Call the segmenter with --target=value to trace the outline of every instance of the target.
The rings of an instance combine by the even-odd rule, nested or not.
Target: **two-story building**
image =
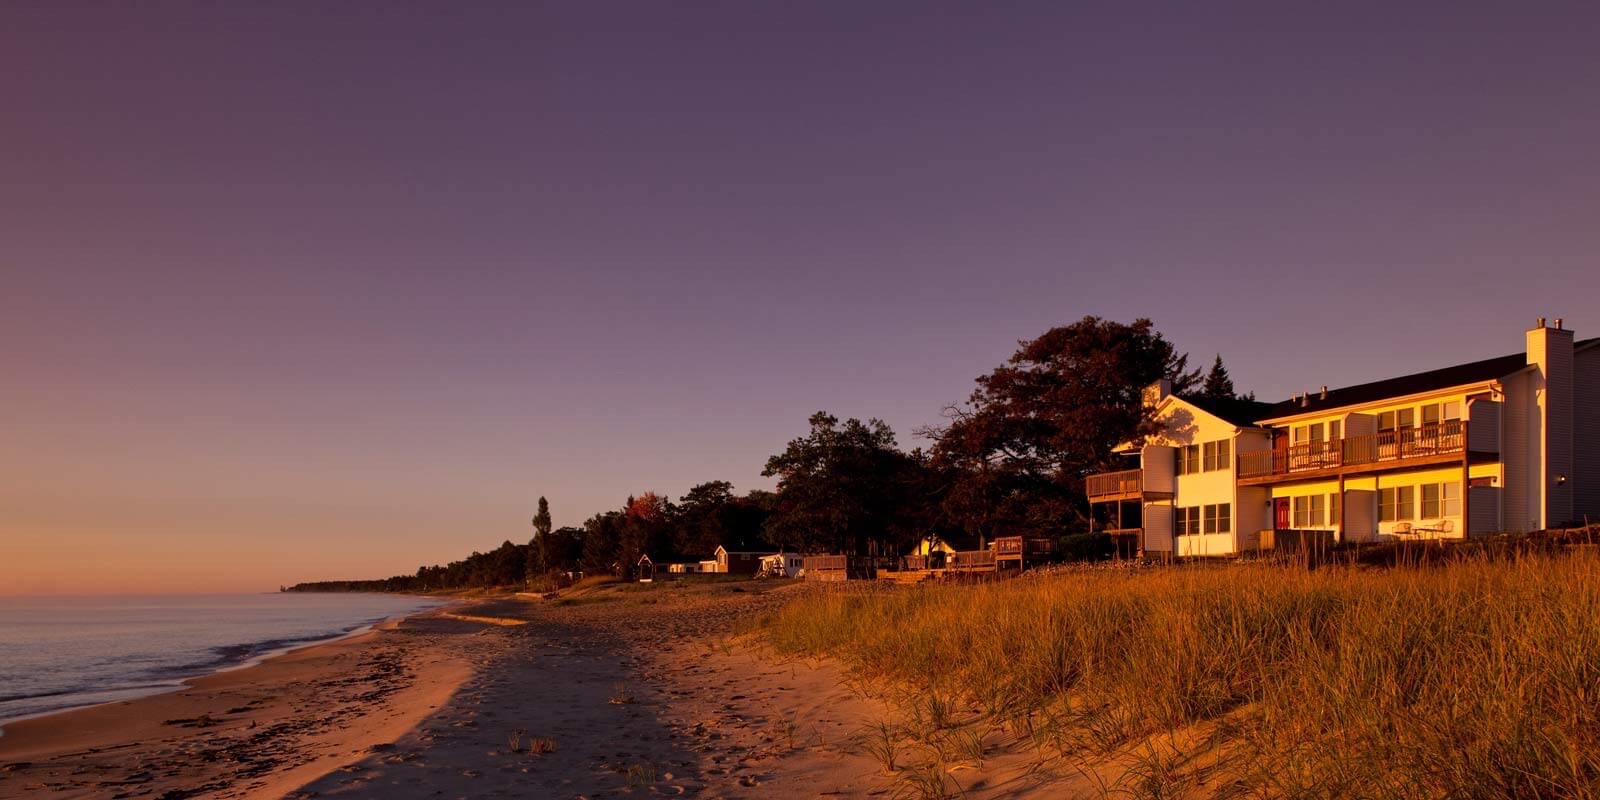
[[[1143,443],[1125,445],[1120,451],[1137,464],[1130,469],[1088,477],[1086,484],[1093,521],[1114,538],[1120,552],[1158,556],[1221,556],[1256,548],[1256,536],[1264,525],[1266,489],[1240,486],[1236,479],[1238,454],[1264,452],[1271,448],[1270,431],[1253,424],[1273,407],[1265,402],[1172,395],[1170,382],[1162,381],[1146,389],[1145,400],[1161,430]]]
[[[1600,520],[1600,339],[1577,341],[1559,318],[1552,327],[1542,318],[1526,335],[1524,352],[1349,387],[1308,392],[1274,405],[1171,395],[1165,383],[1150,387],[1145,397],[1162,429],[1148,441],[1121,451],[1138,460],[1132,469],[1088,477],[1086,486],[1095,528],[1112,534],[1123,552],[1187,556],[1228,555],[1263,545],[1262,538],[1354,542],[1412,538],[1457,538],[1497,531],[1522,531]]]
[[[1364,384],[1300,395],[1278,404],[1258,422],[1271,430],[1271,448],[1238,457],[1239,486],[1266,489],[1270,494],[1272,530],[1326,531],[1332,540],[1355,542],[1394,538],[1457,538],[1496,531],[1525,531],[1600,518],[1600,420],[1594,392],[1600,388],[1600,338],[1575,343],[1572,331],[1540,321],[1526,333],[1525,352]]]

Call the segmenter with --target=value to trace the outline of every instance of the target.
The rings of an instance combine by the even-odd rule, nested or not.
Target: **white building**
[[[1237,455],[1271,448],[1269,432],[1253,423],[1272,407],[1253,401],[1172,395],[1169,381],[1162,381],[1146,389],[1145,400],[1162,429],[1139,447],[1129,446],[1122,451],[1137,462],[1128,470],[1089,476],[1086,485],[1097,529],[1110,533],[1125,553],[1136,550],[1147,555],[1223,556],[1254,548],[1266,517],[1268,491],[1259,487],[1240,487],[1236,478]]]

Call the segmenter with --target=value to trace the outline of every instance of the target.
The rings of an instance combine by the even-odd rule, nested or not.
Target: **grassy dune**
[[[1138,780],[1117,782],[1117,793],[1152,797],[1192,795],[1330,797],[1600,797],[1600,559],[1546,556],[1453,563],[1425,569],[1324,569],[1312,572],[1260,565],[1055,575],[996,583],[895,589],[854,586],[819,591],[786,606],[760,623],[763,640],[782,654],[837,657],[856,675],[898,696],[907,720],[899,735],[946,755],[969,730],[1002,730],[1014,747],[1037,748],[1039,758],[1122,764]],[[886,728],[877,746],[894,761],[895,737]]]

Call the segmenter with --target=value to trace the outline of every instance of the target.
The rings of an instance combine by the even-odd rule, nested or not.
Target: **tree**
[[[618,510],[595,515],[585,521],[582,539],[582,557],[583,571],[590,575],[616,574],[619,568],[618,551],[621,535],[623,513]]]
[[[642,555],[650,555],[653,560],[663,560],[670,556],[670,545],[669,522],[674,513],[671,504],[664,498],[651,491],[647,491],[636,497],[629,497],[624,507],[619,533],[617,552],[620,574],[631,574]]]
[[[804,551],[821,550],[861,554],[879,553],[895,549],[897,544],[915,537],[903,513],[908,483],[916,464],[897,448],[893,431],[880,420],[849,419],[841,426],[837,417],[820,411],[809,418],[811,429],[807,436],[791,441],[783,452],[770,458],[762,475],[779,477],[775,507],[765,526],[768,540],[781,547]]]
[[[1236,397],[1235,387],[1219,353],[1204,380],[1203,387],[1201,393],[1205,397],[1217,399],[1232,399]]]
[[[552,568],[554,560],[551,553],[550,538],[552,527],[552,520],[547,499],[543,496],[539,496],[536,515],[531,519],[535,534],[530,544],[527,572],[529,578],[542,574]]]
[[[1187,357],[1161,336],[1147,318],[1124,324],[1090,316],[1070,325],[1051,329],[1036,339],[1023,341],[1007,362],[980,378],[966,404],[946,408],[947,425],[919,431],[933,441],[933,467],[948,477],[943,506],[950,520],[972,534],[987,538],[1008,533],[1059,534],[1081,526],[1086,518],[1082,481],[1085,474],[1110,468],[1113,448],[1122,443],[1141,440],[1158,428],[1142,397],[1144,388],[1161,379],[1171,380],[1175,392],[1191,391],[1199,381],[1199,372],[1187,369]]]

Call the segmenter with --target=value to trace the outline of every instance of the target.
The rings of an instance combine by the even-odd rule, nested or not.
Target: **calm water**
[[[351,633],[385,619],[440,605],[439,600],[376,594],[269,594],[243,595],[51,597],[0,597],[0,722],[73,707],[125,699],[173,688],[183,679],[249,663],[284,649]]]

